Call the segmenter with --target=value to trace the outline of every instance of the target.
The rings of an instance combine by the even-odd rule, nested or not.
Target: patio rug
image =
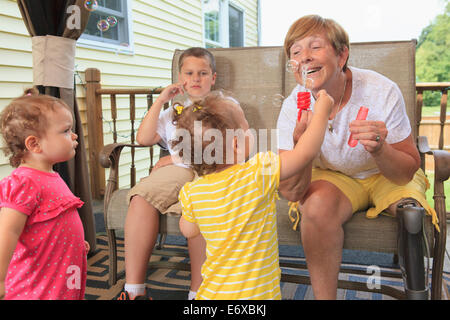
[[[88,272],[85,300],[113,300],[122,290],[124,283],[124,261],[123,240],[118,238],[118,260],[119,280],[113,287],[108,286],[108,254],[107,237],[103,235],[97,235],[97,250],[88,257]],[[154,300],[186,300],[190,282],[190,273],[185,271],[149,268],[146,283]],[[311,286],[300,284],[281,282],[282,300],[310,300],[314,299]],[[390,300],[392,297],[375,293],[342,289],[338,289],[338,300]],[[369,278],[374,272],[366,272],[371,266],[346,263],[344,258],[342,267],[362,270],[361,275],[340,274],[339,279],[344,280],[359,281],[366,284],[370,282]],[[402,290],[403,286],[401,277],[381,277],[381,285],[386,284]],[[443,287],[443,299],[450,300],[450,275],[444,272]],[[153,255],[151,261],[163,260],[176,261],[187,261],[184,257],[168,257]],[[387,272],[400,276],[399,268],[382,266],[376,271]],[[165,249],[179,251],[186,250],[183,245],[175,242],[171,244],[167,244]],[[304,258],[300,257],[280,258],[280,261],[304,263]],[[307,275],[307,270],[297,269],[286,269],[282,268],[284,272]],[[279,248],[281,254],[284,248]]]

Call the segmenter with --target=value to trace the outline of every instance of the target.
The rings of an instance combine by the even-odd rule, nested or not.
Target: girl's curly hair
[[[26,138],[31,135],[42,137],[45,133],[48,126],[48,122],[46,114],[50,111],[54,111],[58,107],[62,107],[67,108],[70,112],[70,109],[65,102],[60,99],[46,95],[39,95],[39,92],[34,88],[25,90],[23,95],[13,100],[0,114],[0,132],[6,145],[2,148],[4,153],[9,159],[11,166],[18,167],[21,163],[23,158],[27,151],[25,144]]]
[[[186,107],[177,110],[175,106],[173,121],[177,128],[177,130],[182,129],[186,130],[189,134],[190,141],[186,144],[190,146],[188,149],[189,154],[184,154],[186,143],[183,146],[183,135],[176,140],[171,141],[173,149],[178,151],[178,157],[188,159],[189,164],[197,173],[200,176],[216,171],[217,163],[206,163],[202,157],[201,163],[198,163],[195,152],[194,143],[195,131],[194,133],[195,121],[201,122],[203,134],[208,129],[217,129],[222,133],[222,137],[226,137],[226,129],[237,129],[241,128],[239,121],[225,104],[236,104],[233,100],[226,96],[220,91],[211,91],[204,99],[197,101]],[[205,141],[202,136],[202,155],[206,147],[216,141]],[[224,160],[225,162],[225,153],[226,142],[222,141]]]

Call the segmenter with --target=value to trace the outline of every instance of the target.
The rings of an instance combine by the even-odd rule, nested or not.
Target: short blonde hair
[[[331,19],[322,18],[320,15],[308,15],[303,17],[302,17],[292,24],[286,35],[284,43],[284,50],[288,60],[290,57],[290,49],[295,41],[318,33],[323,32],[335,50],[336,54],[341,54],[345,48],[349,48],[349,38],[347,33],[338,23]],[[344,71],[346,70],[348,61],[348,57],[343,69]]]
[[[214,56],[211,52],[204,48],[198,47],[192,47],[187,49],[181,54],[179,58],[178,65],[179,72],[181,72],[181,69],[184,63],[184,60],[188,57],[193,57],[207,59],[209,62],[210,67],[212,72],[212,74],[216,73],[216,64]]]

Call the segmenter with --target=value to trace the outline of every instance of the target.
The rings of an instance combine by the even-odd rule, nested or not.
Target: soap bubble
[[[288,60],[286,64],[286,71],[290,73],[294,73],[298,72],[299,68],[299,63],[295,60]]]
[[[87,10],[91,12],[96,10],[98,7],[98,2],[95,0],[85,0],[84,5],[84,6]]]
[[[106,20],[102,19],[98,21],[97,26],[98,29],[103,32],[107,31],[110,27],[109,23]]]
[[[285,98],[283,95],[279,94],[275,94],[272,99],[272,106],[276,108],[281,108],[283,102]]]
[[[115,27],[117,25],[118,21],[116,17],[112,16],[108,16],[106,20],[108,23],[110,27]]]

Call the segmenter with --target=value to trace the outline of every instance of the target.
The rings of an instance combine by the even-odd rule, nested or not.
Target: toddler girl
[[[13,300],[25,300],[32,299],[41,300],[84,299],[87,264],[86,257],[88,244],[84,239],[84,231],[77,209],[84,203],[72,193],[57,172],[52,171],[53,165],[71,159],[75,153],[77,135],[72,132],[73,118],[70,109],[62,100],[47,95],[39,95],[33,90],[27,90],[25,95],[13,100],[2,112],[0,118],[1,133],[6,143],[5,154],[10,156],[10,164],[16,168],[9,176],[0,181],[0,299]]]
[[[125,222],[124,234],[125,246],[125,274],[126,280],[123,291],[119,295],[118,300],[142,300],[150,298],[146,288],[145,279],[149,260],[157,238],[160,214],[173,213],[181,214],[181,210],[178,200],[178,194],[180,189],[185,183],[194,179],[194,171],[180,163],[174,163],[172,157],[169,155],[161,158],[152,170],[150,175],[142,179],[129,191],[127,199],[129,205]],[[183,94],[188,97],[185,106],[195,99],[200,99],[210,92],[216,79],[215,57],[205,48],[194,47],[185,50],[179,57],[179,83],[171,84],[164,89],[149,110],[139,127],[136,139],[141,145],[149,146],[157,144],[167,148],[172,155],[172,150],[169,142],[175,130],[173,119],[182,106],[162,110],[163,105]],[[200,268],[205,258],[205,244],[201,235],[187,240],[191,266],[191,284],[188,298],[193,300],[196,291],[201,282]]]
[[[280,180],[289,178],[309,164],[320,150],[331,109],[334,100],[323,90],[319,93],[314,113],[309,127],[301,137],[293,150],[277,155],[270,151],[258,153],[247,161],[242,161],[249,157],[252,141],[247,121],[241,108],[232,100],[220,93],[212,93],[203,100],[183,110],[177,121],[177,126],[179,139],[174,144],[184,162],[190,164],[200,177],[192,182],[186,183],[180,192],[180,200],[182,207],[182,216],[180,220],[180,228],[185,237],[190,238],[202,234],[206,241],[206,260],[201,268],[203,280],[195,299],[217,299],[222,300],[247,299],[281,299],[280,288],[280,272],[278,254],[276,208],[276,193]],[[230,135],[230,131],[246,132],[243,138]]]

